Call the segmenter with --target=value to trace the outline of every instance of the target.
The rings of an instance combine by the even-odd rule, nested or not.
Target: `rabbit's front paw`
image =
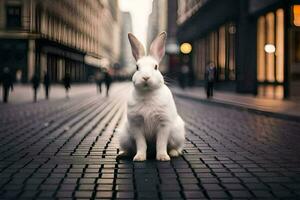
[[[138,153],[134,156],[133,161],[145,161],[146,159],[146,154]]]
[[[169,151],[169,155],[172,157],[176,157],[180,156],[180,152],[177,150],[173,149]]]
[[[163,161],[169,161],[170,159],[169,155],[165,153],[163,154],[157,154],[156,159],[156,160]]]

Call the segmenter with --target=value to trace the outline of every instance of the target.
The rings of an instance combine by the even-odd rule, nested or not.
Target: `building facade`
[[[104,34],[101,30],[103,26],[104,17],[108,15],[106,9],[112,14],[109,4],[99,0],[84,1],[62,0],[0,0],[0,67],[9,67],[12,73],[23,82],[28,82],[35,73],[41,77],[47,70],[53,82],[60,81],[66,73],[70,74],[73,81],[87,81],[89,77],[100,68],[102,59],[108,56],[104,50],[109,47],[104,47]],[[110,59],[117,59],[118,55],[107,58]],[[119,54],[114,49],[112,55]],[[110,45],[109,49],[117,48]],[[112,27],[118,23],[111,23]]]
[[[119,63],[120,55],[121,28],[121,24],[120,13],[119,7],[118,0],[101,0],[103,7],[101,11],[101,17],[98,22],[100,22],[100,42],[101,40],[100,51],[101,57],[104,58],[101,63],[102,66],[108,68],[106,67],[111,67]]]
[[[193,50],[190,56],[195,78],[199,81],[204,79],[205,66],[210,62],[214,62],[217,67],[217,85],[221,88],[234,90],[241,93],[248,93],[257,94],[264,97],[279,98],[296,97],[300,96],[299,83],[299,65],[297,59],[297,44],[299,28],[298,20],[300,11],[296,1],[288,0],[229,0],[225,1],[219,0],[179,0],[178,17],[177,21],[179,26],[177,35],[180,42],[188,42],[192,44]]]
[[[167,0],[153,0],[152,7],[152,11],[150,15],[149,16],[148,22],[147,41],[147,45],[146,49],[148,50],[149,49],[152,42],[159,33],[167,30],[167,7],[168,3]],[[162,72],[166,72],[167,71],[167,67],[166,58],[164,58],[160,64],[160,69]]]
[[[128,33],[133,31],[132,23],[132,19],[130,13],[128,12],[122,12],[121,15],[121,25],[121,49],[122,49],[120,57],[121,73],[125,75],[129,75],[134,72],[136,68],[134,59],[131,52],[131,47],[128,38]]]
[[[180,72],[180,65],[179,48],[179,44],[178,44],[176,35],[177,31],[177,18],[178,2],[173,0],[168,0],[167,11],[167,31],[168,35],[166,45],[166,51],[167,67],[167,71],[166,75],[171,79],[176,79],[176,78]]]

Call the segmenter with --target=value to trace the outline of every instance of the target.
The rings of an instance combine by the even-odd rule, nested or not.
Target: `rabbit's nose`
[[[146,76],[148,77],[143,77],[144,81],[146,81],[151,77]]]

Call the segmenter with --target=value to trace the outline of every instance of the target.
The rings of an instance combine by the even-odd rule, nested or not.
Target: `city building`
[[[187,42],[192,44],[193,49],[190,55],[193,72],[197,82],[203,81],[204,77],[205,67],[208,62],[214,62],[217,67],[217,87],[236,91],[242,93],[250,93],[273,98],[296,97],[300,97],[300,80],[299,71],[300,67],[298,45],[299,35],[299,26],[300,8],[296,1],[290,0],[207,0],[179,0],[177,21],[178,25],[177,37],[180,43]]]
[[[167,69],[166,73],[169,78],[173,79],[177,77],[180,72],[180,67],[179,48],[179,44],[178,44],[176,35],[177,31],[177,19],[178,1],[170,0],[168,0],[167,5],[167,28],[166,30],[168,34],[166,45],[166,53],[167,65]]]
[[[120,52],[121,30],[121,24],[120,13],[119,7],[118,0],[101,0],[103,7],[101,11],[101,17],[99,20],[100,24],[100,42],[101,40],[100,51],[101,57],[104,58],[101,63],[102,67],[108,68],[109,67],[119,66]]]
[[[152,7],[152,11],[150,15],[149,16],[148,22],[147,41],[147,45],[146,49],[148,50],[149,49],[152,42],[159,33],[163,31],[166,31],[167,27],[167,9],[168,1],[166,0],[153,0]],[[160,64],[160,71],[165,72],[167,71],[167,67],[166,58],[164,58]]]
[[[132,20],[131,16],[129,12],[122,12],[121,15],[121,49],[122,49],[120,57],[121,73],[125,75],[128,75],[134,72],[136,68],[135,66],[135,62],[131,52],[131,47],[128,38],[128,33],[133,31],[132,22]]]
[[[1,74],[3,67],[9,67],[12,73],[22,82],[28,82],[35,73],[41,77],[46,70],[50,75],[53,82],[59,81],[64,77],[66,73],[70,74],[73,81],[87,81],[101,66],[104,60],[115,63],[118,59],[118,38],[114,38],[118,36],[118,9],[117,0],[110,1],[98,0],[81,1],[65,0],[0,0],[0,62]],[[106,42],[109,41],[109,46]]]

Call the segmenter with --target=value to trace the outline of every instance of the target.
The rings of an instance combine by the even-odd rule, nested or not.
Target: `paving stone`
[[[207,192],[208,196],[212,199],[221,199],[219,198],[224,199],[229,198],[228,194],[224,191],[220,191],[208,190]]]
[[[77,198],[91,198],[93,194],[93,192],[91,191],[76,191],[74,196]]]
[[[119,190],[116,194],[116,198],[125,199],[134,199],[134,192],[133,191],[129,192],[131,191],[123,192],[119,192]]]
[[[252,190],[252,191],[257,198],[273,198],[273,195],[269,192],[271,191],[266,191],[256,190]]]
[[[184,194],[187,199],[194,199],[203,198],[205,197],[203,192],[199,191],[184,191]]]
[[[251,198],[252,196],[248,191],[244,190],[232,190],[228,192],[234,197],[232,198]]]
[[[113,194],[113,192],[111,191],[100,191],[96,193],[96,198],[112,198]]]

